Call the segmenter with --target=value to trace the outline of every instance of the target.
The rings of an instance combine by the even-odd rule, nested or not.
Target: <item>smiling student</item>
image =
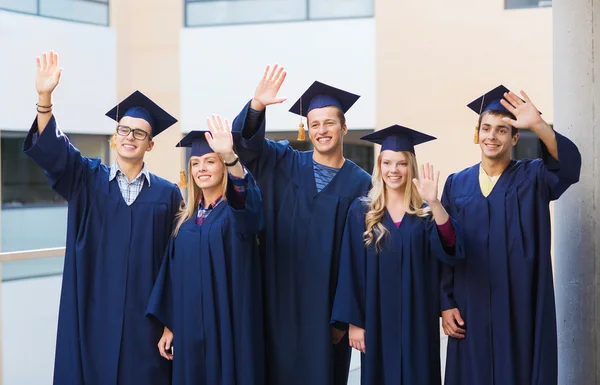
[[[452,265],[463,259],[462,236],[440,202],[438,196],[438,175],[429,164],[422,166],[420,179],[414,149],[416,145],[435,140],[432,136],[399,125],[395,125],[367,135],[361,139],[382,145],[373,171],[372,184],[368,197],[357,198],[349,210],[343,237],[339,277],[331,321],[349,324],[349,340],[352,347],[362,352],[361,385],[400,385],[405,384],[438,385],[442,382],[439,355],[439,288],[438,261]]]
[[[54,373],[54,384],[67,385],[141,384],[156,385],[169,384],[172,368],[156,351],[155,343],[164,330],[159,322],[145,317],[145,310],[165,249],[176,213],[182,199],[178,186],[148,172],[143,156],[154,148],[153,138],[178,121],[137,90],[106,115],[119,122],[111,140],[117,155],[113,166],[102,165],[100,160],[83,157],[58,127],[53,111],[52,94],[59,82],[62,70],[58,67],[58,55],[52,51],[37,58],[37,70],[38,114],[24,142],[23,151],[43,169],[53,189],[68,202],[67,236],[58,325]]]
[[[354,163],[343,156],[343,138],[347,131],[345,114],[360,96],[315,81],[289,110],[307,119],[309,138],[315,150],[301,152],[293,149],[287,141],[277,142],[266,139],[265,110],[267,106],[283,102],[277,95],[286,74],[283,68],[275,66],[272,70],[268,66],[251,99],[234,120],[233,131],[240,132],[241,136],[236,142],[241,160],[255,176],[263,197],[265,229],[261,236],[266,342],[267,385],[346,385],[351,352],[347,342],[346,331],[341,324],[330,325],[331,312],[337,279],[339,255],[344,224],[348,208],[355,198],[366,194],[370,181],[369,175]]]
[[[524,100],[500,85],[467,105],[479,116],[475,139],[481,150],[481,162],[448,177],[441,202],[464,230],[466,253],[465,263],[453,268],[444,266],[441,284],[442,327],[449,337],[445,385],[551,385],[557,383],[557,336],[551,253],[550,202],[559,198],[570,186],[580,179],[581,157],[576,145],[547,124],[527,95],[521,91]],[[542,159],[513,161],[511,153],[519,138],[519,129],[530,129],[540,140]]]
[[[165,325],[163,336],[158,342],[159,353],[165,358],[173,361],[173,385],[264,385],[264,349],[260,281],[260,265],[256,236],[262,225],[262,203],[260,193],[251,174],[245,171],[233,149],[233,139],[228,123],[215,116],[208,123],[209,131],[192,131],[181,140],[178,147],[191,147],[191,155],[188,164],[188,191],[187,204],[178,212],[176,224],[148,307],[147,313]]]

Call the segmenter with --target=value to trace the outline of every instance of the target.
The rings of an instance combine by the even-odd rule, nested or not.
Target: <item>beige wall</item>
[[[117,50],[117,98],[121,100],[137,89],[144,93],[176,118],[180,118],[180,77],[179,52],[180,31],[183,24],[183,1],[163,0],[121,0],[111,2],[111,27],[116,30]],[[150,171],[175,183],[179,180],[179,171],[181,167],[182,150],[174,147],[181,138],[180,124],[176,124],[155,138],[155,147],[146,158]]]
[[[552,121],[552,9],[504,10],[504,0],[460,0],[449,2],[425,0],[419,1],[375,0],[377,59],[377,127],[381,128],[394,123],[406,125],[433,135],[440,139],[417,150],[420,161],[431,161],[441,170],[443,179],[450,173],[476,163],[479,159],[479,148],[471,142],[478,116],[466,108],[466,104],[500,83],[514,90],[525,89],[547,120]]]

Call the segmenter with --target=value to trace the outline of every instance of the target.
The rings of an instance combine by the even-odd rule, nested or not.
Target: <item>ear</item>
[[[513,147],[516,146],[517,143],[520,137],[520,133],[515,134],[512,138],[512,145]]]
[[[148,146],[146,150],[146,152],[150,152],[154,146],[155,142],[152,140],[150,140],[148,144]]]
[[[345,122],[344,125],[342,127],[342,135],[344,136],[346,135],[348,130],[347,125]]]

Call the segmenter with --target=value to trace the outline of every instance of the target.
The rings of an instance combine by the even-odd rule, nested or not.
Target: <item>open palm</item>
[[[542,119],[537,107],[532,103],[527,94],[521,90],[521,94],[525,100],[524,101],[512,92],[507,93],[503,96],[506,98],[501,100],[501,104],[516,117],[516,121],[507,117],[502,119],[514,127],[520,129],[529,129],[539,123]]]
[[[267,66],[261,80],[257,86],[254,96],[254,100],[255,100],[265,107],[269,105],[285,102],[286,98],[278,98],[277,95],[286,76],[286,73],[283,67],[279,67],[276,63],[271,71],[271,65]]]
[[[423,200],[429,203],[436,201],[438,198],[438,193],[439,171],[435,174],[433,166],[427,163],[421,166],[421,175],[419,179],[413,179],[413,183],[414,183],[420,195]]]
[[[36,87],[38,94],[51,94],[59,83],[62,71],[58,66],[59,61],[58,54],[52,51],[47,54],[45,53],[40,57],[36,57],[37,67]]]
[[[214,152],[218,154],[227,154],[233,152],[233,140],[230,125],[227,120],[223,121],[219,115],[212,115],[211,118],[207,119],[207,125],[211,133],[205,133],[205,137],[209,145]]]

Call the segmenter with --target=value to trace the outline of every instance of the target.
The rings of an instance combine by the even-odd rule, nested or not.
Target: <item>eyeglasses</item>
[[[141,129],[133,129],[130,127],[122,125],[118,125],[117,128],[117,134],[121,136],[128,136],[130,132],[133,132],[133,137],[137,140],[145,140],[148,136],[149,134],[145,131]]]

